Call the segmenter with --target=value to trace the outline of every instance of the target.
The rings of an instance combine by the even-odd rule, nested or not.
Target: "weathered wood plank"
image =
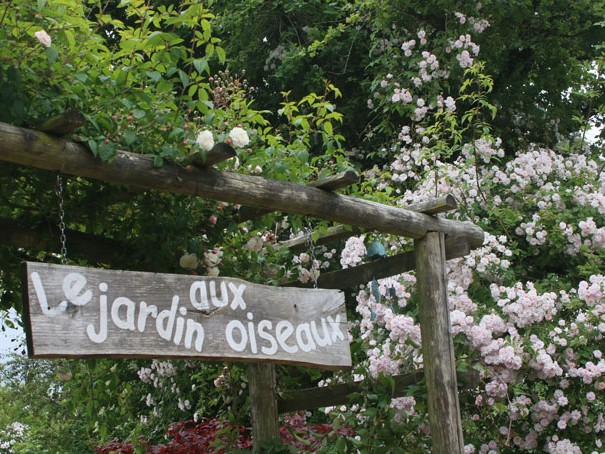
[[[229,144],[221,142],[216,144],[211,150],[207,152],[207,153],[204,159],[198,154],[194,155],[191,159],[191,163],[196,166],[204,168],[205,167],[210,167],[214,165],[229,159],[236,156],[236,151]]]
[[[255,452],[260,452],[259,448],[263,443],[279,439],[279,417],[277,403],[275,368],[272,364],[249,363],[247,370],[249,383],[251,418],[252,416],[252,433]]]
[[[360,284],[364,284],[376,279],[382,279],[413,270],[416,265],[416,257],[414,251],[409,251],[369,262],[353,267],[335,271],[320,274],[317,283],[318,288],[335,289],[343,289],[355,287]],[[459,240],[454,237],[446,239],[446,258],[449,260],[465,256],[470,252],[467,242],[463,240]],[[293,281],[282,285],[296,287],[311,287],[314,283],[303,284],[297,281]]]
[[[44,227],[34,227],[24,221],[0,217],[0,243],[14,247],[34,251],[61,252],[60,232],[57,226],[49,224]],[[65,232],[70,255],[76,257],[85,257],[89,260],[107,264],[113,263],[117,257],[128,255],[128,246],[116,240],[73,230],[67,228]]]
[[[444,242],[443,235],[438,232],[430,232],[423,238],[415,241],[416,260],[417,293],[419,300],[419,316],[421,331],[423,358],[427,393],[429,420],[434,454],[462,454],[464,450],[463,436],[459,403],[454,350],[447,296],[447,287]]]
[[[454,197],[450,195],[442,197],[428,200],[424,202],[407,206],[406,209],[426,214],[432,215],[451,211],[457,208],[457,204]],[[322,245],[341,240],[357,234],[361,231],[347,226],[338,225],[329,227],[326,232],[320,232],[317,239],[314,242],[315,245]],[[306,249],[310,234],[305,234],[296,238],[280,242],[277,247],[286,247],[295,252]]]
[[[354,395],[367,391],[367,385],[363,382],[355,382],[327,386],[286,391],[281,392],[278,398],[278,407],[279,413],[285,413],[338,405],[360,403],[361,399]],[[392,376],[394,386],[391,390],[391,398],[399,397],[407,395],[409,387],[420,383],[424,377],[423,369],[414,372]],[[474,389],[479,385],[479,373],[472,369],[467,371],[458,371],[457,375],[461,388]]]
[[[27,262],[25,266],[24,310],[29,354],[33,357],[158,357],[270,362],[331,369],[348,368],[351,364],[343,293],[334,291],[314,289],[288,289],[253,284],[237,279],[119,271]]]
[[[307,183],[307,186],[319,188],[328,191],[335,191],[346,187],[356,183],[359,181],[359,176],[356,172],[352,171],[346,171],[335,175],[318,179],[318,180]]]
[[[76,130],[85,124],[85,117],[80,111],[74,110],[69,110],[61,114],[56,115],[44,121],[35,127],[38,131],[41,131],[58,136],[66,135]]]
[[[334,191],[358,182],[359,178],[358,174],[352,171],[348,171],[330,177],[324,178],[308,183],[307,186],[329,191]],[[245,206],[240,209],[238,216],[238,222],[243,222],[259,218],[274,211],[272,210],[254,208]]]
[[[192,166],[188,168],[167,163],[158,168],[154,166],[152,157],[120,151],[112,162],[99,162],[84,146],[39,132],[0,123],[0,160],[17,164],[116,183],[176,193],[194,195],[210,199],[314,217],[391,234],[413,238],[421,238],[429,231],[437,231],[467,238],[471,248],[479,247],[483,241],[483,230],[470,223],[438,218],[408,210],[305,186],[258,177],[218,171],[212,168],[202,169]]]
[[[346,226],[339,225],[330,227],[324,232],[320,232],[317,237],[312,243],[316,246],[327,244],[338,241],[359,233],[359,229],[353,228]],[[277,244],[276,247],[286,247],[294,252],[305,251],[308,247],[309,238],[313,235],[305,233],[304,235],[288,240],[283,241]]]
[[[424,201],[407,206],[406,209],[432,215],[451,211],[457,209],[457,203],[454,197],[448,194],[448,195],[441,197]]]

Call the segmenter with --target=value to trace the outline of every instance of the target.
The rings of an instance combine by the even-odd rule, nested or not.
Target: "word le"
[[[170,308],[159,312],[157,306],[148,304],[144,301],[140,301],[138,317],[136,315],[136,303],[128,298],[119,296],[113,300],[109,314],[114,325],[119,328],[126,330],[144,332],[147,325],[148,316],[155,319],[155,328],[160,337],[168,341],[172,340],[175,345],[179,345],[184,338],[184,346],[189,349],[193,346],[198,352],[202,351],[204,340],[204,329],[202,324],[192,319],[184,320],[188,310],[182,306],[178,308],[179,296],[174,294]],[[82,293],[87,283],[86,278],[79,273],[69,273],[63,278],[62,289],[66,300],[61,301],[56,307],[51,308],[48,303],[45,290],[38,272],[31,272],[31,278],[43,314],[50,317],[63,315],[68,309],[68,304],[71,303],[76,306],[83,306],[89,303],[93,297],[92,291],[88,289]],[[216,285],[214,281],[209,282],[210,299],[206,290],[206,281],[195,281],[190,288],[190,300],[194,308],[205,312],[210,309],[209,301],[217,308],[228,306],[229,302],[226,283],[221,281],[221,298],[216,297]],[[98,285],[101,292],[99,298],[100,317],[98,331],[91,323],[86,326],[86,333],[89,339],[96,343],[102,343],[107,340],[108,328],[108,299],[106,293],[109,286],[103,282]],[[245,309],[246,305],[243,296],[245,285],[236,286],[233,282],[228,284],[233,296],[230,308],[234,309],[238,307]],[[177,309],[181,315],[177,317]],[[125,318],[120,314],[125,312]]]

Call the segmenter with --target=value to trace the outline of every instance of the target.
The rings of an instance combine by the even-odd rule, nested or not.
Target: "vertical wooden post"
[[[275,374],[275,369],[274,365],[265,363],[248,363],[248,372],[252,426],[252,432],[255,452],[260,452],[259,448],[262,443],[279,438],[279,426],[277,400]]]
[[[447,285],[443,234],[436,232],[428,232],[425,237],[415,240],[416,270],[423,357],[428,403],[429,420],[433,447],[432,452],[436,454],[463,454],[464,446],[457,386],[456,368],[447,296]]]

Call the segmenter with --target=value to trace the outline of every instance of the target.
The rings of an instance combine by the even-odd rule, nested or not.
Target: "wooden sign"
[[[343,294],[336,290],[285,288],[258,285],[237,279],[108,270],[50,264],[26,262],[24,266],[24,309],[29,357],[128,357],[133,358],[150,357],[284,363],[329,369],[342,369],[351,366],[347,324]]]

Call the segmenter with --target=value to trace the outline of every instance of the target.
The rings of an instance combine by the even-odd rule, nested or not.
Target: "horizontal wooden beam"
[[[210,167],[214,165],[234,157],[236,156],[236,151],[229,144],[221,142],[215,145],[211,150],[207,152],[204,158],[198,154],[193,155],[191,159],[191,163],[196,166],[201,167]]]
[[[281,392],[278,399],[278,413],[285,413],[346,404],[358,403],[362,400],[356,394],[367,392],[367,386],[362,382],[355,382],[328,386]],[[392,398],[405,396],[410,386],[420,383],[424,378],[423,369],[414,372],[392,376],[394,384],[391,395]],[[457,375],[461,388],[472,389],[479,385],[479,374],[475,369],[464,371],[458,371]]]
[[[334,191],[346,187],[359,181],[359,175],[355,172],[351,171],[347,171],[336,175],[314,181],[308,183],[307,186],[317,188],[328,191]],[[274,210],[261,209],[249,207],[242,207],[238,215],[238,221],[243,222],[259,218],[272,212]]]
[[[0,217],[0,243],[11,247],[20,248],[31,251],[40,251],[61,253],[60,232],[56,225],[48,224],[43,227],[32,227],[30,222],[23,221]],[[86,257],[94,262],[108,264],[114,263],[119,255],[127,256],[129,247],[115,240],[69,229],[65,230],[69,257]]]
[[[253,176],[222,172],[212,168],[184,168],[178,165],[168,163],[155,168],[152,157],[119,150],[112,162],[100,162],[84,146],[37,131],[0,123],[0,160],[6,162],[115,183],[130,185],[142,188],[189,195],[318,218],[386,233],[413,238],[421,238],[429,231],[437,231],[467,239],[471,248],[479,247],[483,242],[483,230],[471,223],[438,218],[408,210],[301,185]]]
[[[359,233],[359,229],[349,227],[349,226],[338,225],[330,227],[325,232],[319,232],[317,237],[313,242],[314,246],[324,245],[344,239]],[[283,241],[277,244],[276,247],[286,247],[294,252],[302,251],[308,248],[309,237],[313,234],[304,233],[306,234],[287,240]]]
[[[328,191],[333,191],[344,188],[353,184],[357,183],[359,180],[359,176],[356,172],[352,171],[346,171],[335,175],[323,178],[307,183],[307,186],[319,188]]]
[[[428,200],[424,202],[410,205],[405,208],[409,210],[432,215],[451,211],[457,208],[457,204],[454,197],[450,195]],[[344,239],[359,233],[359,229],[355,229],[348,226],[339,225],[330,227],[325,232],[319,232],[317,237],[314,242],[314,245],[324,245]],[[311,234],[306,233],[298,237],[280,242],[277,247],[286,247],[294,252],[307,248],[308,239]]]
[[[404,273],[415,269],[415,251],[411,251],[402,253],[375,260],[353,267],[335,271],[320,274],[317,281],[317,288],[334,289],[343,289],[356,287],[360,284],[364,284],[376,279],[381,279]],[[465,240],[451,237],[446,240],[446,259],[449,260],[465,256],[470,252],[470,248]],[[303,284],[298,281],[294,281],[281,285],[296,287],[309,287],[315,284],[314,282]]]
[[[42,122],[35,127],[36,130],[59,136],[67,135],[85,124],[85,117],[80,111],[74,110],[69,110],[61,114],[56,115]]]
[[[409,210],[415,211],[427,214],[432,215],[448,212],[457,209],[457,203],[454,197],[448,194],[448,195],[441,197],[413,204],[406,207]]]

